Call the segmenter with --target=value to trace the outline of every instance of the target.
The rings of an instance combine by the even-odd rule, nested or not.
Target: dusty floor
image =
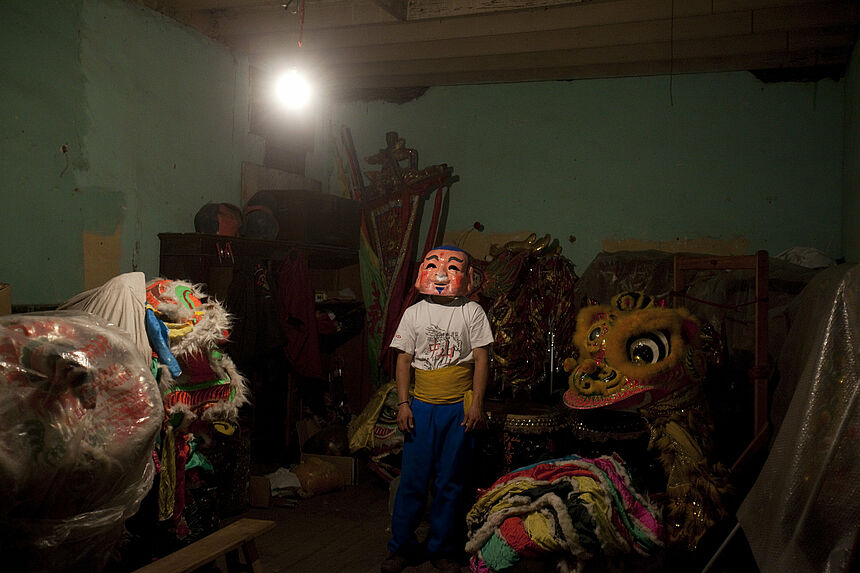
[[[372,473],[359,467],[357,484],[342,490],[300,500],[296,507],[251,508],[235,518],[248,517],[277,521],[276,528],[258,538],[257,547],[262,561],[262,573],[288,572],[293,573],[377,573],[381,563],[387,554],[386,545],[390,534],[389,493],[388,485]],[[707,573],[759,573],[742,534],[711,565]],[[708,552],[689,562],[666,564],[648,570],[670,573],[699,573],[716,551],[717,542]],[[420,565],[406,568],[404,573],[429,573],[437,571],[428,561]],[[531,566],[522,568],[520,572],[545,571]],[[722,541],[727,531],[720,533],[717,541]],[[461,572],[468,573],[469,569],[464,562]]]
[[[251,508],[239,517],[275,520],[277,524],[275,528],[258,538],[257,545],[264,573],[288,572],[293,573],[377,573],[387,554],[386,545],[390,534],[389,493],[387,484],[369,472],[359,470],[357,484],[344,489],[301,500],[296,507]],[[437,571],[430,563],[426,563],[405,569],[405,573],[420,573]],[[467,572],[465,565],[461,571]]]

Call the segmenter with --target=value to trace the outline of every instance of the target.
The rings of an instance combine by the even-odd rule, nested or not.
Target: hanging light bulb
[[[305,77],[296,69],[292,69],[281,76],[276,80],[274,86],[276,99],[283,105],[288,108],[294,110],[302,109],[308,105],[312,91],[311,85]]]

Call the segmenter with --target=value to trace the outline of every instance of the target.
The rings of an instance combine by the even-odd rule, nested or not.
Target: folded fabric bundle
[[[655,554],[662,543],[662,526],[659,511],[646,497],[635,490],[622,459],[614,455],[591,459],[572,456],[542,462],[516,470],[500,478],[479,498],[467,515],[469,539],[465,550],[474,555],[472,570],[506,570],[525,558],[539,558],[558,553],[583,561],[599,556],[614,556],[632,554],[647,556]]]

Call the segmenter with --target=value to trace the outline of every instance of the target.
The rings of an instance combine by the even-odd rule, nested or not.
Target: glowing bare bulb
[[[311,86],[304,76],[303,76],[296,70],[291,70],[280,77],[275,84],[275,93],[278,100],[286,107],[290,109],[297,110],[303,108],[308,104],[311,94]]]

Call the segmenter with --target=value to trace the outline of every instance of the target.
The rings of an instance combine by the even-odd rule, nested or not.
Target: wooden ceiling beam
[[[477,3],[471,0],[370,0],[400,21],[454,17],[458,16],[482,13],[517,10],[550,6],[581,3],[594,0],[495,0]],[[155,9],[171,10],[177,12],[187,12],[207,10],[233,10],[275,5],[280,7],[290,2],[291,0],[142,0]],[[307,0],[306,6],[313,10],[324,5],[334,6],[341,11],[350,11],[356,0]],[[292,0],[300,3],[302,0]]]
[[[149,5],[155,4],[208,35],[246,53],[255,66],[274,71],[276,64],[298,62],[316,71],[319,82],[333,90],[392,88],[506,81],[527,81],[734,70],[847,65],[860,25],[860,6],[852,0],[505,0],[308,0],[303,29],[299,29],[298,15],[281,7],[281,2],[262,0],[141,0]],[[456,11],[479,3],[502,11],[441,18],[413,20],[412,9],[428,15],[430,9]],[[297,47],[301,32],[303,47]]]
[[[419,60],[425,58],[474,57],[497,54],[515,54],[603,47],[611,45],[628,45],[667,41],[673,37],[677,40],[729,36],[742,36],[751,32],[749,19],[728,14],[713,16],[718,22],[703,26],[701,22],[673,22],[669,19],[562,30],[552,30],[537,34],[530,33],[475,37],[423,42],[314,49],[307,47],[314,44],[310,41],[302,50],[308,57],[330,64],[338,64],[386,61]]]
[[[372,0],[384,10],[393,16],[399,21],[407,21],[408,4],[409,4],[408,0]]]
[[[471,38],[506,36],[537,39],[544,34],[568,32],[572,34],[585,33],[592,27],[608,26],[605,30],[612,31],[611,26],[659,21],[670,21],[672,15],[664,10],[652,9],[627,12],[625,17],[597,17],[593,14],[588,17],[569,18],[561,17],[546,17],[544,10],[539,14],[523,13],[521,18],[493,17],[493,22],[481,23],[472,18],[462,18],[447,22],[424,22],[399,25],[377,25],[368,27],[312,30],[304,29],[305,44],[308,49],[321,48],[344,48],[365,45],[399,45],[424,42],[440,42]],[[247,49],[253,54],[278,51],[289,48],[297,39],[298,31],[291,30],[280,34],[269,34],[250,38]],[[748,27],[749,15],[732,15],[709,16],[711,24],[718,27],[742,25]],[[679,34],[690,28],[703,28],[701,21],[692,20],[687,23],[687,18],[677,18]],[[518,50],[519,42],[511,45]]]
[[[784,7],[808,4],[825,3],[832,3],[834,0],[712,0],[713,11],[717,12],[743,10],[750,10],[766,8]]]
[[[792,20],[795,28],[805,28],[807,21],[824,26],[859,23],[860,17],[856,9],[846,10],[844,5],[832,2],[822,6],[818,18],[807,20],[805,7],[788,7],[781,10],[783,26],[779,24],[769,12],[761,13],[756,20],[753,13],[749,11],[698,14],[672,17],[670,13],[657,9],[646,11],[626,11],[624,17],[617,14],[612,18],[590,13],[591,17],[543,19],[542,15],[535,15],[536,21],[532,22],[525,16],[518,21],[494,17],[494,25],[481,24],[468,18],[458,19],[447,23],[431,22],[320,30],[305,29],[303,33],[305,49],[320,49],[353,48],[364,45],[399,45],[426,42],[451,41],[466,38],[511,36],[512,40],[557,33],[588,34],[588,28],[607,33],[607,42],[612,42],[613,25],[659,21],[671,22],[675,38],[695,37],[705,34],[715,35],[726,34],[731,35],[750,30],[754,22],[761,21],[760,31],[792,29],[784,24]],[[291,49],[296,44],[300,32],[296,29],[277,34],[266,34],[247,38],[247,50],[252,54],[273,53]],[[519,41],[512,44],[512,48],[528,44]],[[634,2],[625,5],[634,8]]]
[[[844,27],[835,27],[833,28],[822,28],[799,30],[792,30],[788,32],[788,43],[789,49],[796,50],[830,50],[836,48],[846,48],[850,50],[854,43],[857,37],[857,30]]]
[[[496,54],[414,60],[369,61],[361,63],[329,64],[321,61],[322,66],[329,72],[344,78],[381,75],[409,75],[418,72],[426,74],[438,74],[446,71],[459,72],[476,72],[487,69],[495,70],[574,66],[617,63],[632,63],[644,60],[666,59],[692,59],[716,56],[737,56],[748,53],[772,53],[787,52],[788,39],[786,32],[773,32],[767,34],[720,38],[710,38],[672,42],[665,40],[646,43],[595,47],[565,50],[556,49],[537,52],[500,55]]]
[[[788,30],[802,28],[812,28],[829,27],[851,23],[856,23],[860,18],[860,7],[856,3],[850,4],[839,2],[831,2],[826,4],[812,5],[808,4],[797,6],[777,8],[766,8],[753,10],[753,27],[754,31]]]
[[[177,12],[188,12],[200,10],[217,10],[240,9],[263,6],[280,6],[288,0],[183,0],[146,0],[150,2],[156,2],[161,5]]]
[[[670,0],[611,0],[564,4],[541,8],[487,13],[455,18],[438,18],[428,21],[401,21],[371,0],[357,0],[346,5],[342,2],[310,2],[305,17],[304,30],[348,30],[353,27],[358,33],[410,36],[417,40],[437,37],[489,33],[536,31],[558,27],[583,26],[635,21],[658,18],[705,16],[727,12],[750,12],[760,8],[760,17],[767,20],[780,16],[801,20],[809,18],[838,18],[840,14],[848,14],[857,9],[846,0],[739,0],[735,2],[713,0],[688,0],[674,3]],[[204,34],[225,39],[238,36],[258,36],[298,31],[298,15],[283,10],[276,1],[273,5],[256,6],[241,10],[227,10],[217,15],[217,22],[210,28],[198,27]]]
[[[267,34],[287,33],[299,30],[300,20],[300,0],[294,0],[288,11],[279,5],[254,6],[239,10],[207,11],[195,11],[189,12],[195,28],[205,35],[232,45],[235,38],[245,36],[249,37]],[[398,23],[396,18],[371,0],[357,0],[353,2],[313,2],[306,8],[304,26],[304,30],[321,29],[334,29]]]
[[[350,38],[337,37],[338,45],[328,46],[314,33],[307,34],[303,49],[304,57],[335,63],[358,63],[377,60],[388,61],[451,57],[470,57],[493,54],[512,54],[554,50],[565,50],[613,45],[637,44],[668,40],[678,41],[726,37],[732,40],[752,33],[751,21],[745,13],[724,13],[707,17],[695,17],[672,20],[660,20],[547,31],[543,32],[457,38],[433,41],[362,45],[342,45]],[[284,37],[278,44],[262,49],[256,45],[249,46],[249,51],[254,54],[287,57],[296,56],[299,51],[294,37]],[[852,34],[856,32],[857,24],[850,24],[820,29],[823,35],[832,35],[838,32],[840,38],[850,45]],[[803,27],[796,30],[772,30],[776,32],[803,32]]]
[[[471,0],[409,0],[407,19],[411,21],[426,19],[447,18],[485,13],[529,9],[582,3],[592,0],[495,0],[480,2],[475,2]]]
[[[409,87],[496,83],[503,82],[553,81],[579,79],[661,75],[755,70],[804,68],[827,65],[844,66],[850,57],[850,50],[834,51],[823,56],[813,51],[784,52],[783,51],[757,54],[717,55],[700,58],[669,59],[661,58],[632,61],[607,62],[551,67],[531,67],[516,69],[487,69],[472,71],[455,71],[449,70],[433,73],[418,73],[398,75],[361,76],[341,79],[326,86],[327,93],[335,95],[350,90],[371,90],[383,88],[404,88]]]
[[[304,34],[320,30],[331,36],[347,35],[354,42],[360,41],[377,43],[428,40],[479,35],[541,31],[551,29],[649,20],[672,17],[672,0],[612,0],[604,2],[587,3],[514,12],[504,12],[447,19],[425,20],[413,22],[397,22],[389,15],[375,23],[335,24],[336,20],[307,11],[304,25]],[[232,37],[249,35],[259,39],[271,34],[275,39],[283,34],[298,34],[298,18],[280,17],[269,9],[262,11],[247,11],[232,17],[223,16],[218,24],[218,36],[229,43]],[[695,14],[710,14],[709,2],[706,7],[704,3]],[[682,13],[676,10],[675,17],[694,15],[687,9]]]

